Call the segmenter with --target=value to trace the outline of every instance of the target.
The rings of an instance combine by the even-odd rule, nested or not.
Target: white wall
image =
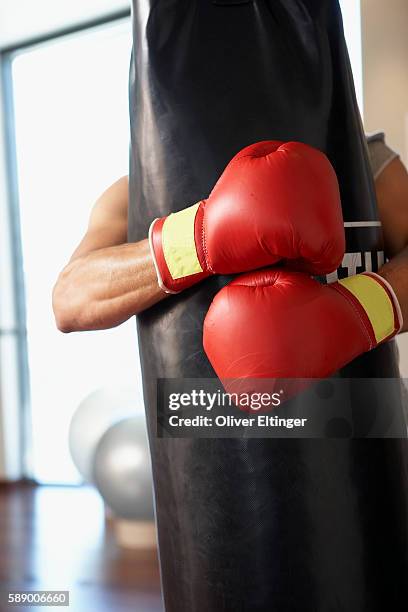
[[[362,0],[363,77],[364,87],[364,113],[366,130],[371,131],[382,129],[386,132],[387,139],[391,146],[400,153],[404,162],[408,165],[408,0]]]
[[[92,19],[101,17],[130,7],[130,0],[5,0],[0,0],[0,48],[55,31]]]

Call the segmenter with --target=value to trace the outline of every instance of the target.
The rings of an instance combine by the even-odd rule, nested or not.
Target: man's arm
[[[322,152],[302,143],[267,141],[245,147],[227,165],[209,197],[170,215],[154,220],[150,228],[149,239],[135,244],[126,244],[128,191],[126,179],[122,179],[108,190],[96,203],[86,235],[58,279],[54,293],[54,308],[58,327],[64,331],[107,328],[116,325],[165,297],[165,293],[177,293],[213,274],[230,274],[263,267],[284,259],[293,260],[299,267],[312,273],[325,273],[336,268],[344,254],[344,233],[337,179],[329,160]],[[295,184],[308,208],[310,227],[314,217],[326,220],[330,245],[315,232],[307,232],[302,215],[296,223],[299,198],[281,187],[287,180]],[[275,215],[291,222],[271,223],[270,193],[274,195]],[[290,232],[291,240],[285,238],[283,228]],[[308,173],[303,172],[307,163]]]
[[[86,234],[73,254],[68,264],[60,274],[53,291],[53,305],[57,326],[63,332],[103,329],[113,327],[163,299],[166,295],[158,286],[156,275],[147,239],[133,244],[127,242],[128,208],[128,179],[124,176],[106,190],[94,205]]]
[[[408,331],[408,172],[398,157],[392,161],[378,177],[375,184],[380,216],[383,227],[386,255],[391,259],[379,271],[380,275],[384,277],[392,286],[397,296],[401,309],[404,321],[404,325],[401,331]]]

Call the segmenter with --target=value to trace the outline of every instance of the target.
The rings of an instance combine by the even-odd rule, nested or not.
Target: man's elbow
[[[72,310],[67,305],[66,299],[65,301],[57,284],[54,288],[52,298],[52,304],[56,326],[59,331],[63,333],[69,333],[75,331],[74,320],[73,321]]]
[[[54,286],[52,296],[52,306],[54,314],[55,322],[57,329],[63,333],[69,333],[80,330],[78,319],[78,305],[72,293],[72,288],[69,287],[65,281],[65,275],[62,273]]]
[[[62,318],[60,318],[56,316],[55,318],[57,330],[65,334],[67,334],[76,331],[73,325],[71,325],[69,321]]]

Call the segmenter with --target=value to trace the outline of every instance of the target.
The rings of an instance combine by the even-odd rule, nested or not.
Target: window
[[[57,276],[86,229],[91,206],[100,193],[120,176],[128,173],[129,125],[128,102],[128,74],[131,46],[131,24],[127,19],[52,40],[21,51],[13,57],[12,68],[19,195],[26,300],[32,432],[32,475],[40,482],[78,483],[79,478],[70,458],[68,446],[68,430],[71,417],[81,400],[95,389],[107,386],[133,387],[142,403],[141,380],[134,319],[113,330],[67,335],[60,334],[54,327],[50,293]]]

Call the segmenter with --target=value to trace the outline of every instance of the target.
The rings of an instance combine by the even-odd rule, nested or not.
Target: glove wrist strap
[[[402,329],[403,325],[403,317],[401,308],[398,299],[394,290],[390,283],[382,276],[376,273],[372,272],[368,272],[365,274],[371,276],[374,278],[380,283],[388,294],[389,297],[392,302],[395,311],[395,315],[397,322],[397,329],[396,334]]]
[[[360,274],[337,281],[339,286],[351,295],[352,300],[361,307],[369,321],[375,346],[395,336],[400,330],[402,326],[402,316],[400,307],[396,296],[392,288],[386,280],[378,274],[369,272]]]
[[[206,263],[202,233],[203,223],[203,208],[201,202],[163,218],[155,219],[152,223],[149,230],[149,243],[158,280],[159,286],[167,293],[177,293],[208,276],[209,272]]]

